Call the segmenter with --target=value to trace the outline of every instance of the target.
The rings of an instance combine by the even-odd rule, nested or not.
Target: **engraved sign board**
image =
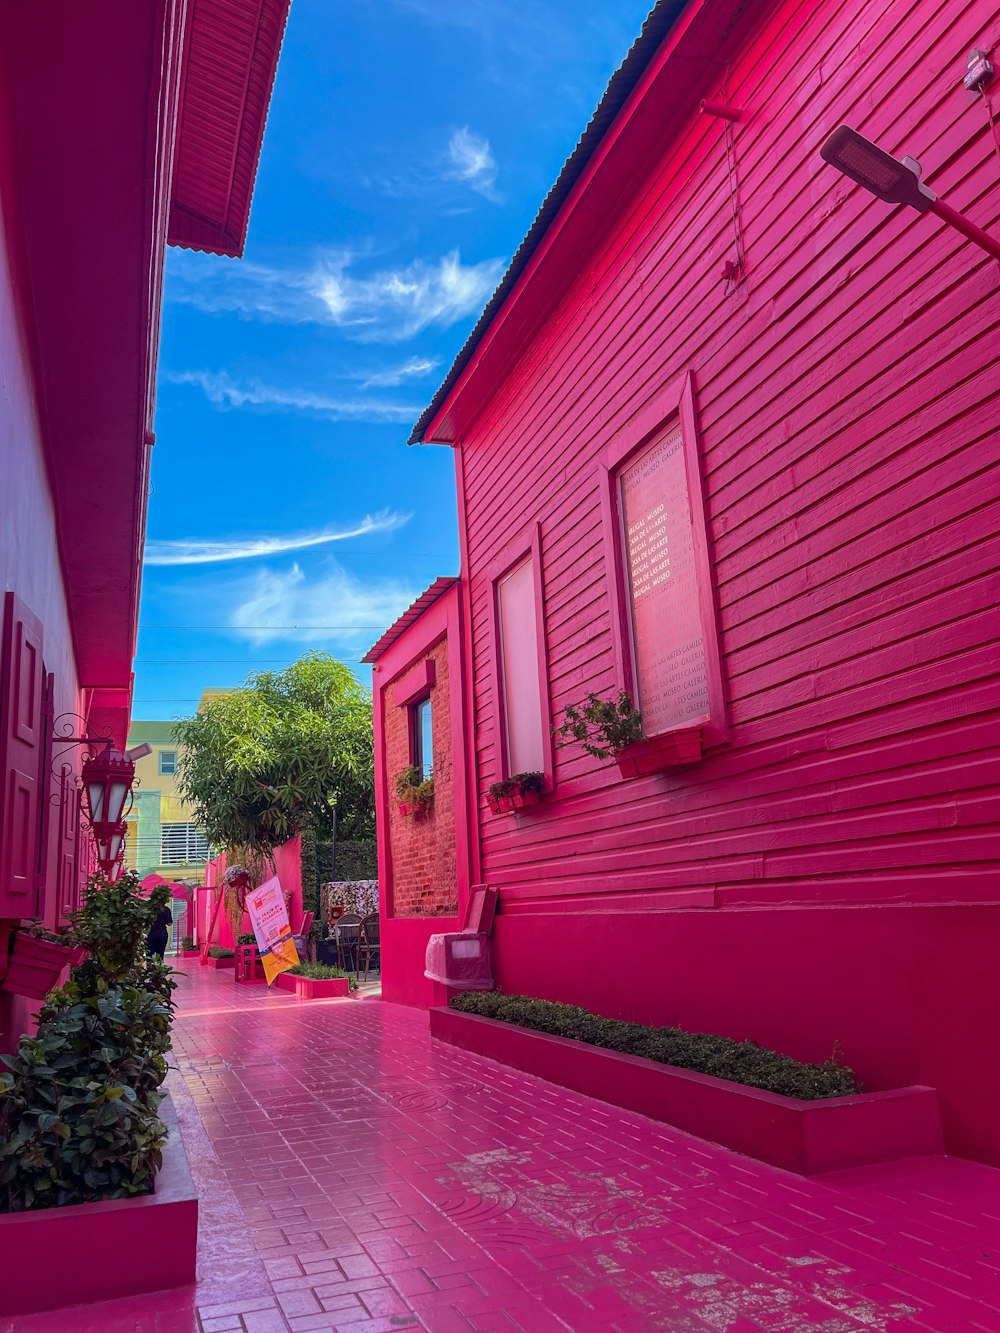
[[[619,483],[638,704],[646,737],[708,719],[710,712],[708,668],[696,567],[687,476],[681,429],[678,423],[620,472]]]

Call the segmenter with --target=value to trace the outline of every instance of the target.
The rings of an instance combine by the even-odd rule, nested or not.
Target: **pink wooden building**
[[[0,9],[0,573],[4,601],[0,650],[0,1050],[10,1050],[38,1004],[3,989],[12,930],[24,919],[39,916],[52,928],[75,906],[91,853],[79,823],[77,777],[84,747],[62,748],[53,732],[107,734],[124,747],[131,705],[132,672],[152,433],[164,252],[168,243],[235,257],[242,253],[264,123],[289,0],[76,0],[71,5],[9,4]]]
[[[463,562],[447,649],[462,706],[453,738],[468,780],[456,807],[468,863],[458,882],[499,888],[493,964],[501,988],[588,1005],[601,1013],[751,1038],[803,1058],[823,1060],[837,1045],[870,1089],[925,1082],[938,1088],[950,1150],[1000,1163],[1000,1069],[991,1055],[1000,1041],[998,529],[997,411],[1000,404],[1000,271],[984,251],[936,218],[877,200],[820,158],[821,144],[844,122],[896,156],[920,158],[931,187],[982,228],[1000,228],[1000,164],[992,124],[1000,86],[965,87],[967,52],[1000,44],[1000,21],[990,0],[930,0],[926,3],[664,0],[652,12],[477,326],[412,438],[455,449]],[[638,699],[646,737],[627,771],[551,739],[568,706],[624,690]],[[412,908],[395,921],[399,886],[387,862],[386,929],[411,946],[385,952],[388,991],[430,1004],[420,944],[439,925]],[[386,681],[414,675],[433,641],[421,617],[401,625],[375,695],[380,727],[397,707]],[[494,814],[485,790],[501,777],[542,770],[548,790],[535,807]],[[384,753],[382,845],[395,836]]]

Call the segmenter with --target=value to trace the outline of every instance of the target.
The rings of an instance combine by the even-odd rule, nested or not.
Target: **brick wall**
[[[410,763],[409,709],[395,704],[396,682],[386,690],[385,734],[386,762],[390,792],[389,819],[392,861],[391,910],[394,916],[429,916],[455,914],[457,908],[455,829],[455,806],[453,788],[451,712],[447,643],[443,640],[424,655],[435,663],[436,682],[431,691],[435,801],[427,817],[401,816],[394,793],[397,774]]]

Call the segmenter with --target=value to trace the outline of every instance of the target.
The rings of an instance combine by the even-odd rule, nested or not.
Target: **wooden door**
[[[16,918],[37,916],[41,847],[42,780],[45,758],[44,671],[42,661],[42,625],[15,595],[10,592],[5,594],[0,648],[0,917]]]

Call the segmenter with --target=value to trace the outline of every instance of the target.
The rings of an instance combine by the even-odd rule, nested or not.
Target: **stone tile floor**
[[[286,1333],[388,1333],[406,1327],[448,1333],[493,1330],[703,1333],[1000,1332],[1000,1172],[956,1159],[913,1159],[806,1181],[476,1057],[430,1043],[424,1014],[372,999],[307,1002],[193,966],[182,985],[172,1088],[202,1202],[198,1288],[3,1322],[0,1329],[29,1333]]]

